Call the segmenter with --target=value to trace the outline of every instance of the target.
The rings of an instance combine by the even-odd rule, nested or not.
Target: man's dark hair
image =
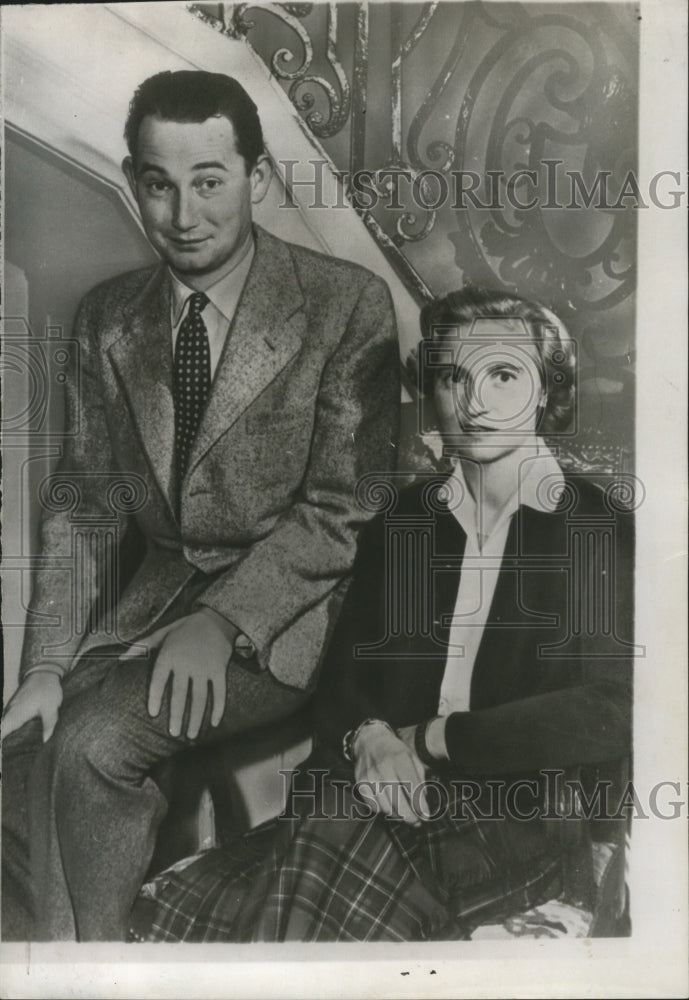
[[[264,151],[264,143],[262,129],[256,106],[240,83],[235,79],[224,74],[185,70],[181,71],[164,71],[148,78],[138,87],[130,103],[124,134],[131,157],[135,162],[139,129],[144,117],[155,116],[167,121],[201,123],[212,117],[224,116],[230,121],[234,129],[237,151],[244,158],[248,174]]]

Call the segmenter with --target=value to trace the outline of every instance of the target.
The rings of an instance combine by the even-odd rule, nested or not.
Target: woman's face
[[[445,443],[454,447],[460,455],[481,462],[490,462],[534,440],[540,409],[545,403],[539,353],[525,323],[519,320],[477,319],[470,330],[463,331],[454,356],[455,368],[444,373],[436,380],[434,398],[441,430]]]

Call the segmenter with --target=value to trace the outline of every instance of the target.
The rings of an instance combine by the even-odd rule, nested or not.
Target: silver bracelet
[[[373,724],[380,724],[387,728],[393,735],[396,735],[391,726],[384,720],[373,718],[369,718],[360,723],[358,727],[347,732],[343,738],[342,747],[342,752],[345,759],[352,763],[355,761],[354,750],[354,745],[361,731],[366,727]]]

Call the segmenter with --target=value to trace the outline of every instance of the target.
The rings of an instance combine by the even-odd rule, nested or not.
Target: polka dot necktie
[[[210,352],[207,330],[201,314],[209,300],[205,294],[197,292],[189,297],[187,314],[180,326],[176,343],[174,371],[175,413],[175,447],[178,482],[182,479],[187,467],[190,453],[211,385]]]

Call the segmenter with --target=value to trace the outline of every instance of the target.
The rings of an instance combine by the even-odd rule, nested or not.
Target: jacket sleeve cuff
[[[234,655],[244,660],[250,660],[257,656],[257,649],[252,640],[236,625],[216,610],[206,605],[198,604],[197,610],[211,618],[217,627],[221,630],[232,650]]]
[[[222,632],[228,642],[234,646],[239,635],[241,634],[241,629],[215,609],[203,604],[199,604],[197,610],[206,615],[213,620],[215,624]]]

